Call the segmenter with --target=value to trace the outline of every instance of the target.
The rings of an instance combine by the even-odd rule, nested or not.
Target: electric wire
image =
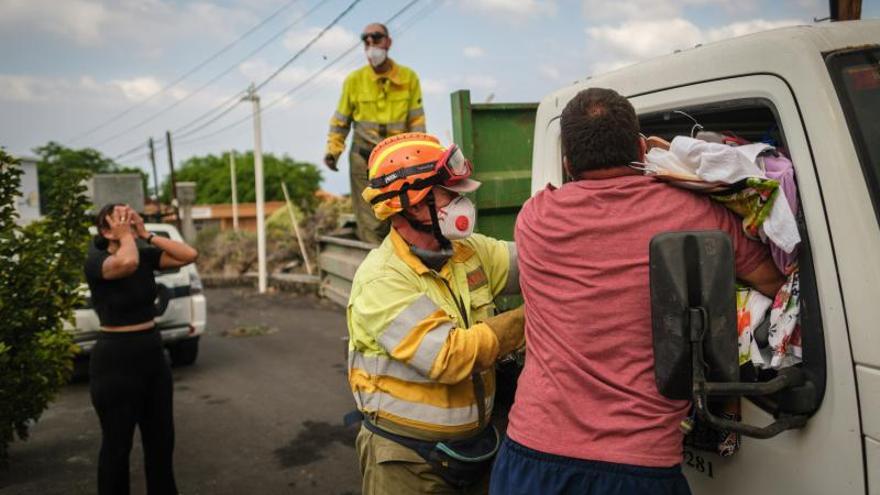
[[[117,139],[153,121],[189,100],[196,95],[200,93],[237,68],[242,63],[261,51],[267,46],[311,15],[330,0],[321,0],[305,13],[250,52],[246,56],[232,64],[222,71],[194,90],[189,92],[181,98],[176,100],[144,119],[128,127],[96,144],[96,146],[101,146]],[[207,113],[209,114],[217,109],[212,109]],[[193,125],[192,121],[186,125]],[[199,117],[204,119],[204,115]],[[238,98],[235,95],[233,99]]]
[[[91,135],[112,123],[117,121],[131,112],[169,90],[225,53],[244,39],[272,20],[300,0],[290,0],[280,8],[274,12],[234,40],[174,80],[146,98],[137,102],[131,106],[102,123],[87,130],[75,136],[69,140],[71,144]]]
[[[310,76],[277,98],[265,105],[261,110],[261,115],[266,113],[270,109],[288,97],[302,89],[316,79],[359,47],[361,43],[357,42]],[[210,133],[183,140],[178,144],[188,144],[204,140],[222,133],[243,123],[251,119],[251,114],[244,117]],[[430,14],[429,10],[436,9],[440,4],[440,0],[434,2],[429,4],[411,19],[411,24],[401,28],[400,33],[401,36],[418,21]],[[390,24],[396,20],[413,6],[421,0],[411,0],[387,20],[386,19],[385,24]],[[191,136],[195,132],[182,135],[179,137],[184,138]]]
[[[270,82],[292,63],[297,60],[312,46],[318,41],[334,26],[352,10],[362,0],[354,0],[327,25],[299,50],[282,64],[271,74],[261,82],[253,87],[252,91],[256,92]],[[222,118],[234,109],[238,102],[205,122],[176,136],[182,138],[190,136],[201,130],[206,128]]]

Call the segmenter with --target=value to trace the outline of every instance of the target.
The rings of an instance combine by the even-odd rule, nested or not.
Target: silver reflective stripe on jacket
[[[441,309],[426,296],[422,295],[406,308],[390,323],[388,327],[378,338],[378,342],[390,353],[409,335],[412,329],[432,314]],[[413,367],[424,375],[429,373],[437,356],[444,346],[450,332],[455,326],[450,322],[444,322],[428,331],[423,337],[414,355],[407,364]]]
[[[351,122],[351,117],[349,116],[344,115],[337,111],[335,112],[334,113],[334,119],[338,121],[343,125],[347,127]]]
[[[389,357],[381,356],[368,356],[356,350],[349,350],[349,370],[358,369],[365,371],[371,376],[387,376],[414,383],[437,383],[428,378],[415,369],[406,364]]]
[[[355,137],[359,138],[364,141],[373,145],[377,144],[387,137],[391,135],[402,133],[407,131],[407,124],[403,122],[390,123],[384,124],[368,121],[355,121],[353,125],[354,133]]]
[[[424,115],[424,108],[419,108],[415,109],[412,109],[408,111],[408,119],[411,120],[413,119]]]
[[[519,281],[518,258],[517,249],[515,243],[511,242],[507,242],[507,246],[509,254],[509,265],[507,282],[506,283],[500,294],[507,295],[520,294],[521,292]]]
[[[454,427],[478,422],[478,409],[476,403],[464,407],[454,408],[446,408],[401,400],[383,392],[355,394],[357,406],[363,412],[385,412],[401,418],[407,419],[429,424]],[[494,397],[487,397],[485,401],[487,414],[491,413],[494,402]]]

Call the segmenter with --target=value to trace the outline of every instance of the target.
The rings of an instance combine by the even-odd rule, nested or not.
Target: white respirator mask
[[[372,67],[377,67],[381,65],[386,61],[387,57],[387,49],[382,48],[374,46],[370,46],[365,50],[366,56],[368,60]]]
[[[459,196],[453,200],[446,206],[437,210],[437,216],[441,232],[444,237],[450,240],[460,240],[469,237],[473,232],[476,219],[476,211],[475,206],[467,197]]]

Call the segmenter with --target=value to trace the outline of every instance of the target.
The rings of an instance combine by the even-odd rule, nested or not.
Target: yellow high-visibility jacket
[[[355,140],[360,141],[371,148],[387,137],[406,132],[425,132],[425,120],[419,79],[414,71],[391,60],[391,69],[384,74],[376,74],[369,64],[349,74],[344,82],[342,94],[336,111],[331,119],[327,143],[326,153],[336,158],[344,151],[346,138],[353,123]]]
[[[494,401],[495,383],[494,364],[499,352],[499,343],[495,333],[482,321],[494,315],[494,298],[501,293],[514,293],[519,290],[514,244],[475,234],[462,241],[453,241],[454,254],[440,272],[429,269],[412,253],[403,238],[393,228],[383,243],[369,254],[356,273],[347,310],[349,336],[349,382],[358,407],[375,425],[397,434],[428,440],[459,438],[476,433],[481,425],[472,373],[479,372],[484,386],[485,414],[482,424],[487,424]]]

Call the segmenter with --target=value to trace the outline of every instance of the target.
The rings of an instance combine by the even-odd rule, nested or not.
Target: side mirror
[[[740,433],[754,438],[769,438],[785,430],[802,427],[807,421],[807,415],[781,415],[771,425],[758,427],[714,416],[708,408],[709,396],[758,396],[774,394],[784,389],[802,385],[806,379],[799,368],[784,369],[772,380],[762,383],[744,383],[739,381],[735,295],[735,276],[732,245],[728,235],[720,231],[695,232],[671,232],[656,235],[650,242],[650,282],[656,383],[661,394],[668,398],[677,400],[690,399],[701,418],[716,428]]]

